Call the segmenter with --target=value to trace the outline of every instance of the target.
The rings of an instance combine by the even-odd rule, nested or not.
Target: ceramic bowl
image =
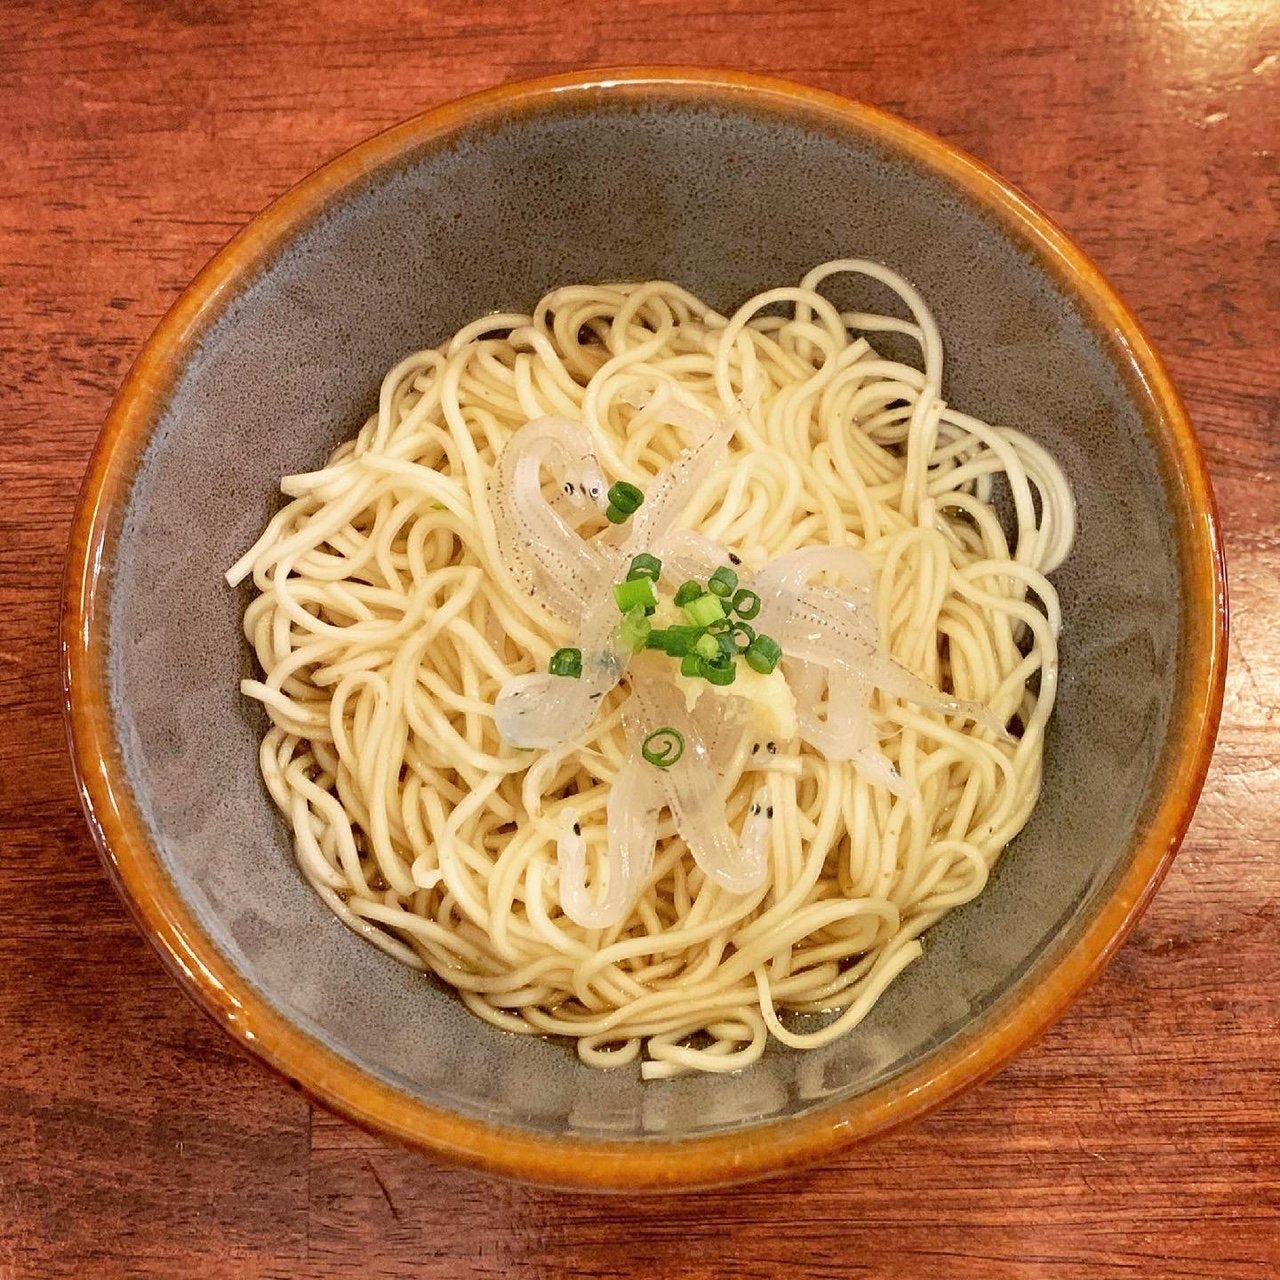
[[[667,69],[581,74],[506,87],[436,109],[354,148],[291,190],[216,255],[161,323],[127,378],[94,454],[71,541],[64,616],[65,683],[74,759],[89,820],[122,896],[181,984],[249,1050],[352,1120],[438,1155],[521,1177],[568,1185],[631,1188],[716,1183],[777,1170],[902,1123],[993,1071],[1053,1021],[1112,954],[1159,882],[1187,824],[1207,766],[1221,701],[1226,621],[1220,547],[1210,486],[1185,412],[1140,327],[1091,264],[1043,214],[980,164],[890,115],[815,90],[752,75]],[[592,1071],[559,1042],[506,1035],[473,1018],[451,994],[349,934],[305,885],[255,766],[262,719],[236,690],[251,661],[239,629],[246,597],[221,579],[274,508],[278,476],[316,466],[371,410],[384,369],[486,311],[521,309],[558,283],[670,277],[724,309],[835,256],[877,258],[908,276],[930,301],[947,345],[946,399],[985,418],[1017,424],[1063,463],[1079,502],[1079,542],[1056,578],[1064,611],[1062,687],[1048,738],[1043,798],[981,895],[929,933],[925,950],[853,1035],[809,1054],[774,1048],[743,1073],[643,1084],[635,1070]],[[869,289],[836,298],[851,307],[885,302]]]

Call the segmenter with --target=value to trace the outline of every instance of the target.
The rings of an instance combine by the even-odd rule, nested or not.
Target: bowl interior
[[[654,94],[552,98],[501,120],[473,120],[365,175],[252,271],[213,310],[163,408],[128,492],[105,578],[110,653],[109,696],[125,772],[165,868],[217,947],[269,1004],[341,1055],[413,1099],[527,1130],[576,1138],[685,1138],[789,1117],[864,1091],[923,1060],[1018,996],[1034,970],[1071,941],[1129,857],[1136,832],[1158,797],[1179,633],[1179,577],[1166,483],[1113,342],[1052,279],[1039,258],[948,181],[854,129],[834,129],[792,108]],[[925,955],[895,983],[859,1030],[825,1049],[801,1055],[775,1047],[741,1075],[642,1085],[634,1069],[602,1073],[583,1068],[565,1045],[491,1030],[430,979],[411,973],[350,934],[314,897],[293,864],[286,832],[260,783],[255,756],[263,721],[236,691],[251,662],[239,628],[246,597],[220,579],[278,504],[277,477],[317,466],[371,409],[384,370],[484,312],[523,308],[563,282],[668,277],[724,308],[840,255],[881,259],[913,280],[937,314],[946,346],[945,397],[960,408],[1025,430],[1063,462],[1079,500],[1079,542],[1057,579],[1064,610],[1062,689],[1048,741],[1043,796],[1028,826],[1006,853],[985,893],[927,935]],[[871,309],[888,303],[872,286],[842,287],[838,302]]]

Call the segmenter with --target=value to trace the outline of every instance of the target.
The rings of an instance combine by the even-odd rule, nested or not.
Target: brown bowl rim
[[[894,1128],[990,1075],[1051,1025],[1105,965],[1155,892],[1186,830],[1207,771],[1222,703],[1227,645],[1226,581],[1217,510],[1202,453],[1177,393],[1140,325],[1091,262],[1041,210],[985,166],[942,140],[880,109],[786,80],[753,73],[685,67],[638,67],[575,72],[509,84],[441,105],[357,145],[301,181],[250,223],[208,263],[160,321],[123,383],[92,455],[73,524],[64,585],[62,631],[63,700],[73,763],[86,816],[107,870],[136,920],[184,989],[244,1047],[330,1108],[360,1125],[450,1161],[521,1179],[566,1187],[634,1189],[720,1184],[781,1171]],[[1179,529],[1181,579],[1193,606],[1184,612],[1182,677],[1163,761],[1166,789],[1126,868],[1075,942],[1027,978],[1016,1000],[1006,1000],[910,1070],[866,1093],[747,1130],[678,1140],[593,1140],[542,1135],[458,1115],[410,1097],[349,1062],[277,1013],[222,956],[164,871],[122,767],[107,692],[107,611],[97,592],[118,526],[118,515],[158,414],[192,348],[242,282],[348,186],[424,143],[443,140],[457,129],[548,108],[553,99],[585,100],[615,94],[639,98],[655,95],[781,112],[822,127],[858,132],[950,180],[1038,259],[1105,337],[1140,400],[1172,492],[1181,495],[1187,517]]]

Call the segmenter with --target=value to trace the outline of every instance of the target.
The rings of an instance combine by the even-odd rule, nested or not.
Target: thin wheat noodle
[[[926,944],[927,926],[981,892],[996,860],[1030,815],[1040,787],[1044,733],[1057,685],[1060,607],[1047,575],[1068,555],[1076,521],[1070,490],[1050,454],[1010,425],[985,423],[944,404],[942,337],[920,294],[886,267],[853,258],[816,267],[798,286],[767,290],[726,317],[667,281],[573,286],[551,291],[530,312],[482,316],[435,349],[410,354],[385,376],[375,414],[321,466],[281,481],[288,502],[226,576],[255,586],[243,626],[263,674],[240,685],[270,720],[258,758],[268,792],[290,826],[299,870],[343,923],[399,961],[436,973],[479,1016],[504,1031],[572,1037],[583,1063],[661,1079],[689,1071],[736,1072],[760,1058],[770,1038],[802,1051],[852,1031]],[[726,459],[691,493],[681,521],[755,569],[806,546],[858,547],[873,571],[877,620],[887,655],[950,697],[987,706],[1016,731],[1003,739],[965,715],[928,709],[877,690],[870,704],[880,748],[904,784],[900,795],[798,740],[779,744],[763,766],[739,743],[721,777],[726,817],[736,832],[759,795],[771,806],[763,887],[732,894],[695,863],[666,810],[658,817],[656,853],[626,916],[605,928],[583,928],[561,909],[557,840],[569,813],[580,823],[591,883],[605,872],[608,791],[631,757],[622,725],[627,681],[606,693],[582,738],[556,750],[526,751],[507,744],[494,725],[494,700],[510,677],[542,670],[573,629],[528,594],[503,556],[487,493],[500,450],[526,422],[551,415],[584,424],[604,474],[643,486],[694,441],[661,408],[676,401],[719,419],[740,413]],[[906,317],[839,308],[817,291],[835,275],[869,278],[901,299]],[[877,354],[880,333],[918,345],[920,368]]]

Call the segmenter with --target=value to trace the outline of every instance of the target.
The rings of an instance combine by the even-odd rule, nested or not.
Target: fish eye
[[[566,482],[564,485],[564,491],[566,495],[572,495],[574,488],[572,482]]]
[[[769,805],[766,811],[766,816],[768,819],[772,819],[774,815],[774,809],[773,805]]]

